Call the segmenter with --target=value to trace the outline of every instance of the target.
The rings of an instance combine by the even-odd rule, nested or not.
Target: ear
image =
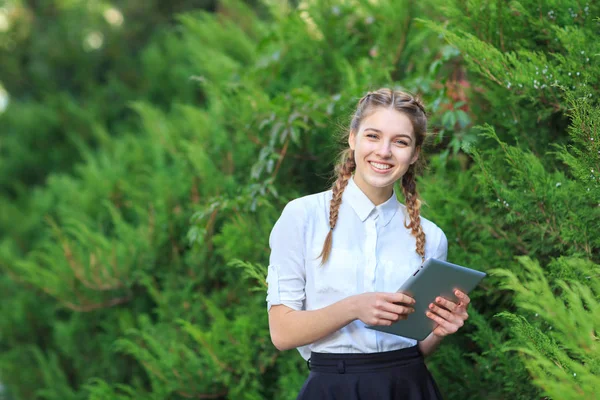
[[[415,150],[414,154],[411,160],[411,165],[415,163],[418,159],[420,154],[420,147],[416,147]]]
[[[356,136],[354,131],[351,131],[348,138],[348,143],[350,147],[350,149],[354,151],[355,149],[355,144]]]

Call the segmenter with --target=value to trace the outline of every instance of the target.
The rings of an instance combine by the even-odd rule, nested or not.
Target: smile
[[[380,172],[382,172],[391,169],[391,165],[374,162],[369,162],[369,163],[375,171]]]

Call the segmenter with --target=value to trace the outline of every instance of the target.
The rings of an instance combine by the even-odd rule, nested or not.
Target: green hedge
[[[423,213],[446,231],[450,244],[449,259],[491,273],[474,295],[468,324],[427,362],[448,399],[594,398],[598,385],[600,211],[598,107],[597,92],[600,72],[596,62],[600,6],[573,2],[517,2],[407,1],[303,2],[296,6],[268,1],[252,7],[229,0],[218,3],[214,13],[198,11],[177,15],[175,25],[160,25],[141,42],[128,42],[128,35],[105,36],[104,53],[84,53],[76,44],[55,63],[49,55],[23,56],[35,50],[28,9],[16,14],[14,26],[0,40],[20,41],[20,48],[3,45],[2,58],[12,60],[0,70],[0,80],[11,95],[11,103],[0,119],[8,134],[0,144],[0,232],[0,377],[15,399],[75,399],[294,398],[308,371],[296,351],[278,352],[270,342],[266,314],[264,276],[269,253],[268,235],[283,206],[294,197],[326,189],[337,145],[336,133],[346,125],[357,99],[367,90],[383,86],[402,87],[423,94],[430,112],[433,138],[427,150],[429,169],[418,185],[427,203]],[[46,27],[48,33],[87,21],[100,21],[103,10],[84,10],[78,2],[64,9],[53,2],[57,22]],[[133,3],[123,2],[124,28],[154,25],[155,18],[135,16]],[[48,34],[47,42],[56,44],[61,36]],[[111,58],[113,46],[127,50]],[[183,1],[175,10],[197,5]]]

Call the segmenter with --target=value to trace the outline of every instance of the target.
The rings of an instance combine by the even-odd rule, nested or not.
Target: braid
[[[321,254],[318,256],[322,258],[321,265],[327,262],[332,248],[332,233],[337,223],[339,207],[341,205],[343,193],[356,167],[353,150],[347,148],[342,154],[342,160],[336,167],[336,172],[337,178],[332,187],[332,198],[330,204],[330,212],[329,221],[330,229],[326,237]]]
[[[423,114],[425,117],[427,114],[425,108],[421,100],[417,97],[412,97],[411,102],[411,103],[416,105],[420,110]]]
[[[412,234],[416,239],[416,251],[421,257],[423,263],[425,260],[425,234],[422,228],[420,218],[420,212],[421,202],[416,187],[414,167],[412,164],[402,179],[402,188],[405,198],[406,207],[410,217],[410,222],[407,226],[405,221],[405,228],[412,228]]]

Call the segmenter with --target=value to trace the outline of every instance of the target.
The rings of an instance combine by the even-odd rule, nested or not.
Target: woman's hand
[[[444,337],[455,332],[464,325],[464,321],[468,319],[467,308],[470,302],[470,299],[468,295],[459,290],[455,290],[455,293],[459,300],[458,304],[440,297],[436,297],[436,302],[429,305],[429,309],[425,314],[437,324],[432,333],[439,337]]]
[[[410,307],[416,302],[413,298],[405,294],[401,293],[369,292],[354,296],[354,305],[356,318],[368,325],[381,325],[388,326],[397,321],[406,319],[410,313],[414,312],[414,308]]]

